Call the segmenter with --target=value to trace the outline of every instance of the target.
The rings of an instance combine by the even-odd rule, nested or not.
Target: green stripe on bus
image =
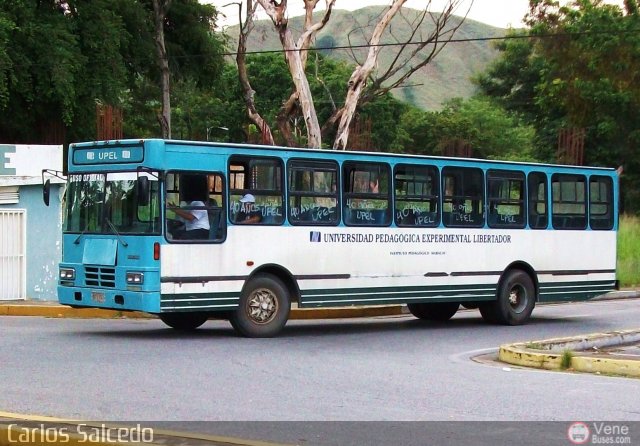
[[[472,301],[485,301],[495,299],[496,285],[487,284],[483,285],[474,284],[470,285],[440,286],[424,286],[357,288],[345,288],[329,290],[301,290],[301,307],[335,306],[361,304],[381,305],[388,304],[399,304],[407,302],[434,301],[444,302],[465,300]]]
[[[546,302],[580,300],[587,300],[614,290],[615,288],[615,281],[583,281],[581,282],[560,282],[540,284],[539,302]]]
[[[240,293],[224,292],[222,293],[215,293],[163,294],[161,297],[161,310],[199,310],[203,311],[234,308],[237,307]]]

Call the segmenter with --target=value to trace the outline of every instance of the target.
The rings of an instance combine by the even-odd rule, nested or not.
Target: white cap
[[[245,194],[240,200],[240,202],[245,203],[252,202],[250,203],[255,203],[255,197],[251,194]]]

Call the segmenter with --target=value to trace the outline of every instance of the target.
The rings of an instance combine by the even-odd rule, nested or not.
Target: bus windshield
[[[107,173],[74,174],[69,176],[65,207],[64,232],[104,234],[113,234],[114,230],[119,234],[159,234],[161,230],[160,217],[159,175],[146,172],[113,172]]]

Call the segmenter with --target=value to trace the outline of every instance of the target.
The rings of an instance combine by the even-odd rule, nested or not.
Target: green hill
[[[443,101],[455,97],[467,98],[474,93],[474,87],[470,80],[472,75],[483,70],[498,54],[489,41],[450,42],[433,61],[414,74],[408,81],[409,87],[396,89],[393,93],[398,99],[412,103],[424,109],[439,109]],[[367,49],[343,49],[342,46],[366,44],[365,36],[369,36],[382,13],[387,9],[382,6],[371,6],[354,11],[334,10],[325,28],[317,36],[316,47],[331,47],[335,49],[322,52],[332,57],[355,64],[354,57],[363,60]],[[248,41],[248,51],[272,50],[281,49],[281,44],[270,20],[259,20]],[[411,29],[410,25],[416,18],[419,11],[405,8],[403,15],[398,15],[393,19],[383,37],[382,43],[389,44],[407,38]],[[454,39],[472,39],[505,36],[506,30],[467,19],[455,34]],[[397,46],[382,48],[378,63],[380,71],[388,67],[398,50]],[[433,25],[427,17],[413,40],[417,41],[427,37]],[[299,36],[302,25],[302,17],[293,17],[288,21],[295,37]],[[237,26],[226,29],[234,48],[238,30]],[[455,16],[450,23],[459,23],[461,19]]]

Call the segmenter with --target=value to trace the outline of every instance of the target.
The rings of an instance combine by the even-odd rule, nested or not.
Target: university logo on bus
[[[310,231],[310,242],[321,242],[321,233],[318,231]]]

